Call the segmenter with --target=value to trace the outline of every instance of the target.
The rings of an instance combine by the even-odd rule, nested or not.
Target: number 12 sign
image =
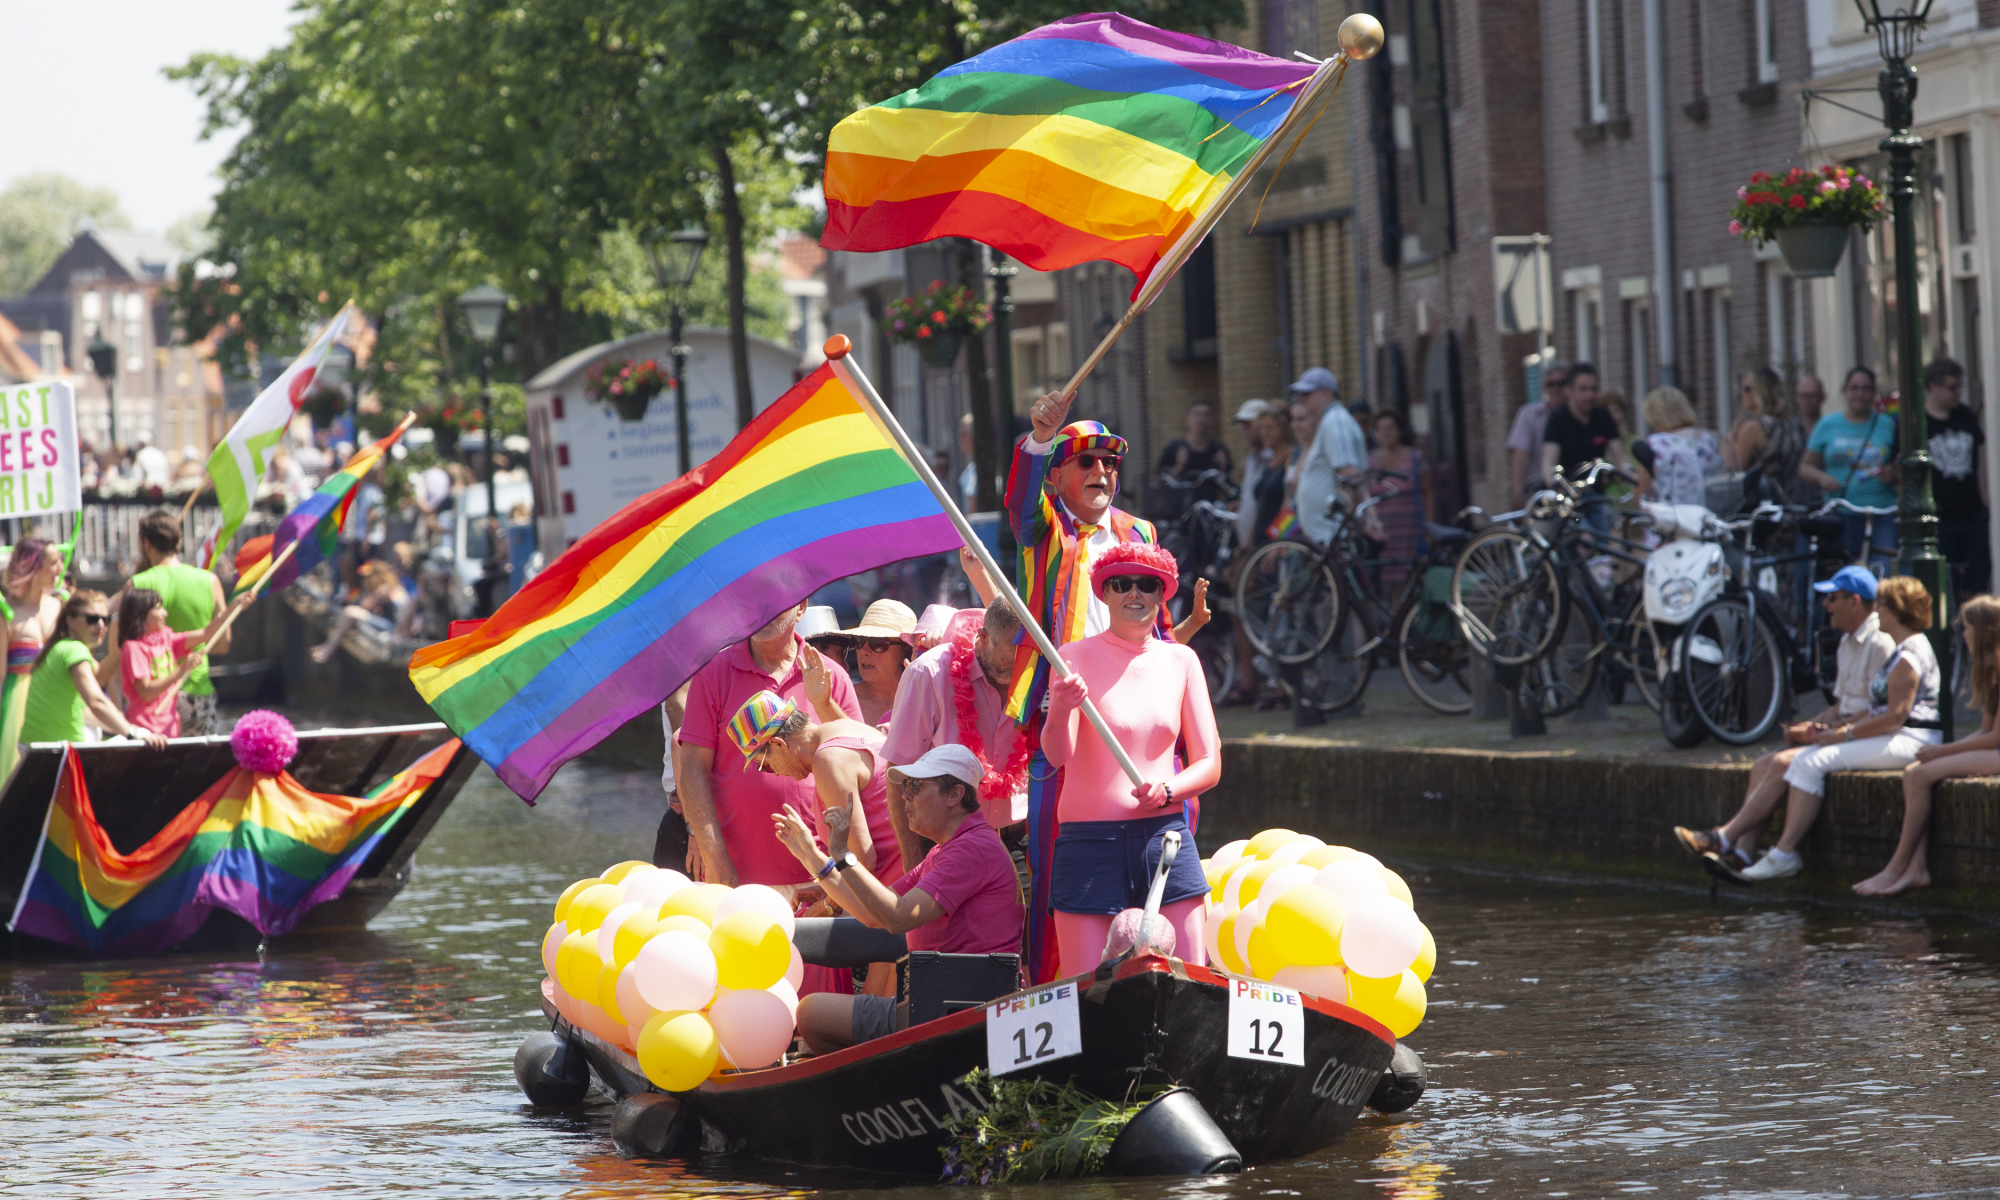
[[[1304,1028],[1304,1008],[1298,991],[1252,980],[1232,979],[1227,1022],[1227,1055],[1255,1061],[1294,1066],[1303,1066]]]
[[[1003,999],[989,1006],[986,1026],[989,1071],[994,1077],[1081,1053],[1080,1023],[1076,985],[1073,981]]]

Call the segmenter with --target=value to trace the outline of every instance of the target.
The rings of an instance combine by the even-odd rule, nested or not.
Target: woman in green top
[[[92,651],[107,636],[108,600],[101,592],[79,588],[61,610],[55,637],[44,647],[33,669],[20,741],[24,745],[34,742],[85,742],[85,712],[110,734],[142,740],[155,749],[165,749],[168,738],[132,726],[102,690],[96,674],[98,664]]]

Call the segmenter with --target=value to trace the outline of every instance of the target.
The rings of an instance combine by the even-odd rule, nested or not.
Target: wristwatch
[[[839,872],[844,872],[860,865],[858,860],[850,850],[831,862],[832,869]]]

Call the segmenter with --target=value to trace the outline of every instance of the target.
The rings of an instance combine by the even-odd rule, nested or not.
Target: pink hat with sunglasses
[[[1171,552],[1156,544],[1141,542],[1121,542],[1095,559],[1091,566],[1091,581],[1094,594],[1104,600],[1107,580],[1124,575],[1150,576],[1161,580],[1164,590],[1163,599],[1171,599],[1177,591],[1178,579],[1177,561]]]

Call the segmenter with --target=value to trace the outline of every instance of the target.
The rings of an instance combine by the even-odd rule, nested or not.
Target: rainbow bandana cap
[[[1123,457],[1128,449],[1125,439],[1111,432],[1101,422],[1085,420],[1070,423],[1058,432],[1052,446],[1049,469],[1053,470],[1073,455],[1093,451],[1110,453]]]
[[[797,709],[791,702],[769,690],[761,690],[748,699],[730,719],[727,726],[728,736],[748,761],[775,737],[780,727]]]

